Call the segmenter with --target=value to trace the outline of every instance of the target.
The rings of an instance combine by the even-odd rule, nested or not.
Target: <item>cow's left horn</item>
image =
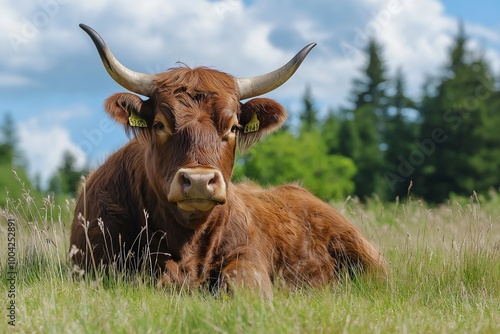
[[[153,82],[153,75],[132,71],[121,64],[113,55],[101,37],[95,30],[84,24],[78,25],[90,36],[98,51],[104,66],[109,74],[118,84],[131,91],[149,97],[154,87]]]
[[[299,52],[286,64],[280,68],[266,74],[249,78],[237,78],[236,81],[240,95],[240,99],[246,99],[267,93],[277,88],[286,82],[295,72],[308,54],[316,45],[316,43],[310,43]]]

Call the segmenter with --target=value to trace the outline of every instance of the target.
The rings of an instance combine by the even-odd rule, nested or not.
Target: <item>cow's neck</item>
[[[227,222],[229,214],[229,204],[218,205],[212,209],[210,213],[206,218],[203,223],[199,223],[199,227],[193,228],[186,227],[186,223],[180,221],[185,218],[177,212],[175,206],[171,204],[166,204],[156,196],[149,196],[148,206],[152,208],[156,208],[156,211],[149,212],[148,224],[151,230],[167,232],[164,237],[169,252],[174,259],[178,260],[185,249],[200,242],[205,238],[213,238],[213,236],[219,234],[221,229]]]

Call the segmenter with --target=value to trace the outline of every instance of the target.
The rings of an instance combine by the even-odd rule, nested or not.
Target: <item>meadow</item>
[[[321,289],[292,289],[276,285],[272,301],[261,300],[256,294],[245,293],[234,296],[215,296],[207,291],[192,291],[158,287],[146,274],[129,278],[118,276],[112,279],[74,279],[75,272],[68,260],[69,229],[74,204],[72,200],[58,201],[49,197],[37,200],[26,191],[19,199],[9,199],[0,212],[0,263],[2,282],[0,286],[0,332],[39,333],[369,333],[500,333],[500,195],[494,191],[465,198],[453,198],[440,206],[431,206],[419,200],[410,199],[403,202],[383,203],[374,198],[365,203],[349,198],[343,203],[332,203],[376,244],[390,263],[390,273],[387,282],[366,279],[342,280]],[[15,249],[9,248],[13,236],[14,229]],[[15,327],[10,325],[13,314]],[[8,310],[14,302],[14,310]]]

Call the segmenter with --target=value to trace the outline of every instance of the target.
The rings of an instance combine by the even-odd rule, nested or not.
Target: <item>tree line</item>
[[[482,53],[469,49],[462,24],[439,74],[426,80],[419,98],[410,98],[407,93],[405,75],[400,68],[393,77],[389,76],[383,53],[383,47],[373,38],[366,47],[366,62],[353,82],[349,99],[352,106],[330,109],[325,117],[319,120],[310,89],[305,91],[298,131],[289,127],[260,143],[241,159],[238,176],[246,176],[260,183],[275,184],[297,180],[326,200],[344,198],[350,194],[364,199],[375,196],[383,200],[393,200],[411,195],[436,203],[444,201],[452,195],[469,196],[475,191],[481,193],[500,188],[500,96],[499,81]]]
[[[484,55],[467,47],[468,40],[461,24],[440,74],[427,79],[418,98],[410,98],[407,93],[405,76],[401,68],[390,77],[383,55],[383,46],[371,38],[366,47],[366,62],[353,82],[349,98],[350,106],[331,108],[321,118],[310,88],[306,88],[298,118],[242,154],[238,155],[234,173],[237,180],[247,178],[264,185],[274,185],[298,181],[324,200],[341,200],[350,195],[364,199],[376,196],[382,200],[391,201],[411,195],[435,203],[442,202],[454,194],[468,196],[474,191],[483,193],[500,187],[500,91],[499,82]],[[66,151],[59,167],[50,180],[47,191],[75,196],[81,176],[87,173],[88,169],[76,168],[76,158]],[[0,129],[0,166],[12,165],[22,170],[27,164],[16,146],[16,137],[12,120],[7,114]],[[34,188],[41,188],[40,183],[35,181]]]
[[[88,168],[82,168],[77,166],[75,157],[69,150],[64,152],[60,163],[57,169],[51,176],[46,187],[42,187],[40,175],[36,175],[32,178],[28,177],[27,169],[28,165],[27,161],[24,155],[20,150],[18,146],[18,140],[15,123],[10,113],[5,113],[0,127],[0,207],[5,206],[8,198],[16,200],[20,199],[27,190],[31,196],[47,193],[75,197],[79,187],[81,176],[88,173]]]

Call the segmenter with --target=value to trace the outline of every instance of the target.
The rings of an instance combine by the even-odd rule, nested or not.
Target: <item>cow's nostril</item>
[[[208,185],[214,185],[218,183],[219,181],[219,179],[218,174],[216,174],[211,178],[210,179],[208,183]]]
[[[183,187],[186,188],[191,186],[191,181],[184,173],[182,174],[181,175],[181,182]]]
[[[169,192],[168,199],[171,202],[178,202],[192,199],[195,200],[207,200],[219,203],[224,203],[226,199],[226,187],[223,176],[220,171],[214,169],[204,168],[183,168],[178,170],[171,185]]]

